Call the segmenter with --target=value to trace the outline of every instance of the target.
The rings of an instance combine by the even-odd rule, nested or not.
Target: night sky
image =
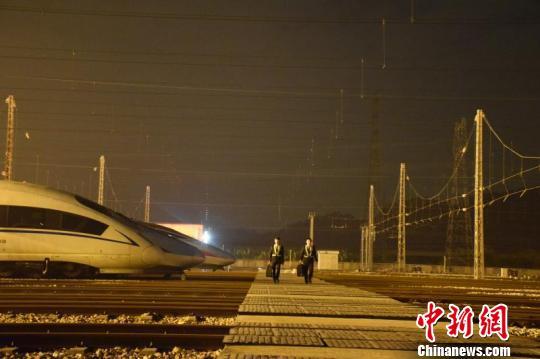
[[[12,93],[17,101],[14,179],[46,184],[96,199],[98,155],[106,155],[108,171],[106,204],[132,216],[142,217],[145,185],[152,186],[152,221],[202,222],[213,228],[276,230],[287,223],[305,219],[309,210],[323,214],[337,211],[359,217],[365,216],[369,178],[376,178],[380,199],[388,201],[395,188],[400,162],[405,162],[418,188],[429,194],[442,186],[452,171],[452,143],[454,122],[465,116],[471,125],[476,109],[481,108],[506,141],[525,154],[539,155],[538,132],[540,109],[540,1],[429,1],[425,0],[351,1],[132,1],[0,1],[0,94],[3,99]],[[369,170],[371,126],[370,120],[379,112],[379,170]],[[4,129],[7,108],[2,102],[0,113]],[[0,150],[5,151],[3,132]]]

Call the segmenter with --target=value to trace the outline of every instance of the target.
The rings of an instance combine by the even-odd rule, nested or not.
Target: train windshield
[[[209,247],[207,244],[201,241],[189,236],[177,231],[170,228],[155,224],[145,224],[148,226],[163,233],[165,233],[170,237],[174,238],[178,238],[184,241],[194,245],[200,246],[200,247],[208,249]]]
[[[167,227],[161,225],[155,224],[145,224],[145,225],[162,232],[166,233],[169,237],[178,239],[186,242],[195,246],[204,251],[208,251],[211,253],[218,253],[222,256],[228,258],[234,258],[231,254],[223,250],[218,247],[205,243],[190,236]]]
[[[181,254],[192,256],[202,256],[201,252],[196,248],[186,243],[171,238],[164,233],[155,229],[141,222],[136,223],[139,233],[148,240],[154,244],[158,246],[165,251],[170,253]]]
[[[158,246],[165,251],[170,253],[181,254],[189,256],[202,256],[201,252],[191,245],[187,244],[169,237],[165,234],[151,227],[148,224],[134,220],[120,213],[98,204],[81,196],[75,195],[77,201],[87,207],[97,211],[134,229],[142,236],[155,245]]]

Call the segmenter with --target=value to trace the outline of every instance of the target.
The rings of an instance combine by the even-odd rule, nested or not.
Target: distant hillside
[[[527,192],[521,199],[516,195],[505,202],[499,201],[485,207],[485,243],[486,265],[493,266],[540,267],[540,190]],[[315,234],[316,245],[321,249],[339,249],[342,253],[343,260],[358,260],[360,241],[360,224],[364,222],[350,215],[339,213],[333,213],[316,217]],[[445,248],[447,225],[447,216],[441,220],[427,225],[407,226],[407,244],[408,262],[413,263],[421,263],[442,264]],[[308,219],[290,224],[278,232],[259,232],[244,230],[231,230],[222,232],[229,245],[236,248],[249,248],[249,254],[253,255],[265,250],[271,243],[274,235],[280,235],[286,248],[298,250],[303,244],[308,232]],[[395,261],[396,249],[395,233],[378,235],[375,245],[375,261],[390,262]]]

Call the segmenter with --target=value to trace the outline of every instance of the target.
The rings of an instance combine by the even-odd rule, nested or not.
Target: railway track
[[[509,323],[530,327],[540,327],[540,283],[532,281],[494,280],[476,280],[460,277],[442,277],[420,276],[340,274],[318,273],[318,277],[327,281],[351,287],[355,287],[385,295],[402,302],[419,303],[425,303],[433,301],[442,306],[452,303],[460,306],[470,305],[475,312],[479,312],[483,304],[491,305],[501,303],[507,304],[509,308]]]
[[[16,346],[20,351],[47,350],[63,347],[73,347],[77,346],[93,348],[103,348],[120,346],[129,347],[153,347],[161,349],[169,349],[176,346],[198,350],[214,350],[222,347],[223,337],[228,333],[230,326],[178,325],[136,324],[77,324],[55,323],[51,324],[45,323],[15,323],[11,324],[0,324],[0,346]]]
[[[103,279],[85,280],[47,279],[0,279],[0,312],[11,312],[14,319],[16,313],[54,313],[55,318],[73,314],[76,318],[85,313],[102,314],[113,319],[118,315],[150,313],[143,323],[116,323],[112,320],[99,323],[87,323],[83,322],[65,323],[54,320],[49,323],[18,322],[10,323],[0,323],[0,347],[17,347],[17,352],[30,352],[72,347],[105,348],[123,347],[128,348],[158,348],[162,350],[177,347],[199,350],[213,350],[221,348],[223,339],[230,329],[227,325],[205,325],[204,319],[197,325],[159,323],[161,317],[187,314],[194,315],[198,322],[200,316],[228,317],[236,314],[256,274],[244,272],[228,273],[189,272],[187,280],[137,279]]]
[[[247,292],[254,277],[254,273],[223,273],[190,273],[187,281],[175,280],[103,280],[23,279],[0,279],[0,312],[25,313],[23,312],[68,314],[75,313],[99,313],[115,315],[122,314],[138,314],[148,312],[164,314],[186,314],[224,316],[235,315]]]

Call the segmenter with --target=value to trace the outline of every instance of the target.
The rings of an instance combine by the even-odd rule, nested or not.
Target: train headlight
[[[205,230],[202,235],[202,241],[206,244],[208,244],[211,240],[211,235],[209,231]]]

